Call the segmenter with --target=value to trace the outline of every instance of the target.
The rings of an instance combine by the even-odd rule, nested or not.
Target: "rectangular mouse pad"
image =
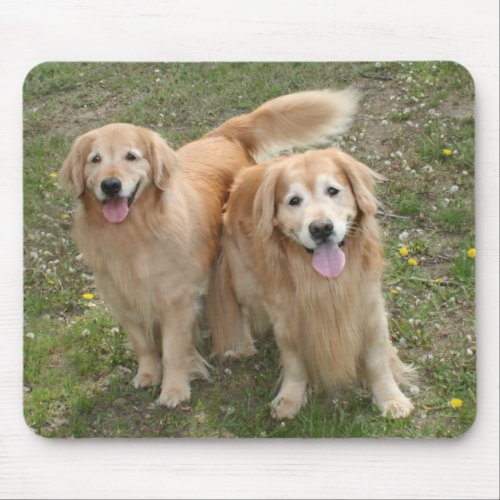
[[[325,438],[440,438],[461,436],[473,423],[476,411],[474,176],[474,83],[468,71],[454,62],[290,63],[44,63],[30,70],[24,85],[24,414],[27,425],[44,437]]]

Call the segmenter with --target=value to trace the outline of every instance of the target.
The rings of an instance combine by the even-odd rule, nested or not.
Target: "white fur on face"
[[[105,146],[96,145],[90,155],[88,156],[84,171],[86,180],[86,184],[94,193],[99,200],[105,202],[109,197],[101,190],[101,185],[102,181],[108,178],[114,177],[120,180],[122,186],[118,196],[123,197],[129,197],[135,190],[139,182],[141,183],[138,191],[136,195],[136,200],[145,186],[145,181],[149,179],[151,168],[148,161],[144,158],[144,154],[136,147],[119,146],[112,149]],[[129,152],[135,156],[134,160],[126,159]],[[98,158],[97,163],[93,160]]]
[[[334,229],[333,233],[329,239],[330,242],[339,244],[345,237],[350,223],[356,215],[356,204],[350,186],[330,175],[322,174],[315,179],[313,193],[303,182],[292,182],[289,187],[285,196],[279,204],[276,219],[277,224],[284,233],[306,248],[315,249],[319,243],[312,238],[309,229],[311,223],[318,220],[329,220],[333,223]],[[329,188],[335,188],[339,192],[333,195],[328,192]],[[290,205],[290,201],[297,201],[293,198],[300,200],[298,204]]]

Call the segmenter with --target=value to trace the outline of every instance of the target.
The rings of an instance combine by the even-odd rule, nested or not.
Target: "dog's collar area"
[[[304,246],[304,250],[305,249],[307,253],[312,254],[314,254],[314,249],[309,248]],[[345,238],[340,242],[338,244],[339,248],[344,246],[345,244]]]

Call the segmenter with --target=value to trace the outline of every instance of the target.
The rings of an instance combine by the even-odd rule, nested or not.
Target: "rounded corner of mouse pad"
[[[28,427],[41,437],[322,438],[461,438],[473,425],[476,413],[476,382],[474,172],[474,76],[457,61],[356,61],[352,62],[208,62],[198,63],[46,62],[31,69],[23,83],[24,325],[24,417]]]

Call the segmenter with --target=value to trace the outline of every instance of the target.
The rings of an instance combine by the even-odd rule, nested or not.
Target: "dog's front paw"
[[[384,401],[379,405],[379,407],[383,416],[388,416],[389,412],[392,418],[403,418],[408,416],[414,408],[412,404],[409,399],[403,396],[404,398],[402,398]]]
[[[224,358],[229,359],[237,360],[241,360],[245,358],[250,357],[255,355],[257,351],[252,343],[251,344],[243,345],[234,350],[228,350],[224,352]]]
[[[149,371],[139,371],[133,380],[133,384],[136,389],[141,388],[146,388],[154,386],[159,384],[161,379],[161,372]]]
[[[303,403],[303,399],[298,400],[287,398],[282,396],[278,396],[272,401],[271,406],[271,415],[274,419],[278,420],[289,419],[293,419],[300,409]]]
[[[163,387],[160,395],[157,401],[158,404],[172,408],[176,407],[182,402],[190,399],[190,387],[188,383],[187,385],[183,386],[179,385],[173,386],[168,386]]]

